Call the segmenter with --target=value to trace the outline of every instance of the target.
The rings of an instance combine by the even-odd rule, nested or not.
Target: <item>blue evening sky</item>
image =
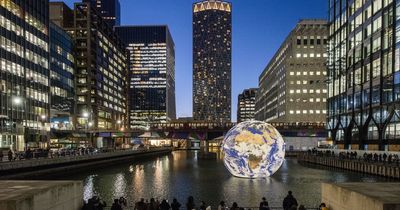
[[[232,120],[236,122],[237,100],[238,94],[246,88],[258,87],[258,78],[270,59],[291,30],[300,19],[313,18],[327,18],[328,0],[231,0],[233,7],[233,32],[232,79]],[[176,91],[177,117],[192,116],[192,12],[191,14],[192,3],[198,1],[192,0],[120,0],[121,6],[121,25],[150,25],[154,24],[163,25],[168,25],[176,46]],[[64,0],[71,8],[73,3],[79,0]]]

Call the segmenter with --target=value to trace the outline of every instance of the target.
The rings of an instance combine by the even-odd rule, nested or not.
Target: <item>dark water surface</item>
[[[166,198],[171,201],[175,196],[183,205],[189,195],[194,196],[197,206],[202,199],[209,205],[216,207],[220,200],[225,200],[229,206],[234,200],[241,206],[251,207],[258,206],[261,197],[265,196],[269,202],[271,206],[281,206],[282,201],[288,190],[292,190],[299,203],[309,207],[316,207],[320,202],[321,182],[369,182],[386,181],[385,179],[372,176],[338,170],[330,170],[325,168],[305,166],[298,164],[296,159],[287,159],[279,171],[271,177],[266,179],[252,180],[233,177],[225,168],[221,159],[215,160],[197,160],[197,151],[175,151],[171,155],[150,159],[134,161],[130,164],[108,166],[72,174],[66,174],[50,179],[84,180],[84,200],[97,194],[110,205],[114,198],[122,196],[126,198],[131,205],[140,198],[148,199],[152,197],[160,200]]]

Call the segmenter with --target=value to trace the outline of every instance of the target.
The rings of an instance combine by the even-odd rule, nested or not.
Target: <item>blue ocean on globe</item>
[[[271,125],[267,123],[259,121],[247,121],[238,124],[229,131],[225,136],[222,146],[224,154],[224,164],[231,174],[237,177],[248,178],[265,178],[271,176],[280,168],[284,161],[285,155],[285,144],[283,139],[279,132]]]

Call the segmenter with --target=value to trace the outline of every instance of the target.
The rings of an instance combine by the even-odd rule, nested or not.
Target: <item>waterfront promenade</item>
[[[302,163],[314,164],[328,167],[342,169],[362,173],[385,177],[389,178],[400,179],[400,165],[398,160],[390,162],[386,160],[382,160],[378,158],[374,158],[374,154],[369,154],[365,153],[365,155],[359,156],[361,154],[354,153],[350,153],[351,151],[347,153],[339,153],[332,151],[327,150],[325,151],[319,151],[311,152],[311,151],[302,153],[297,156],[299,162]]]
[[[135,150],[117,150],[112,152],[102,153],[94,153],[90,155],[82,155],[64,156],[49,158],[45,158],[24,160],[1,162],[0,165],[0,179],[26,178],[26,176],[61,172],[65,170],[72,170],[87,167],[91,167],[103,164],[108,164],[117,162],[122,163],[120,162],[131,160],[136,158],[149,157],[160,155],[168,154],[172,152],[171,147],[156,147],[152,148]]]

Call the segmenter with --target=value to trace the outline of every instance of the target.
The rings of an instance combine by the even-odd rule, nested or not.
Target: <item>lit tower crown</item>
[[[222,11],[231,12],[231,4],[227,2],[218,1],[210,0],[211,1],[206,1],[195,3],[193,7],[193,11],[196,12],[194,13],[208,10],[218,10]]]
[[[232,4],[224,1],[210,0],[193,3],[193,116],[195,120],[217,122],[231,122],[231,66],[232,44]]]

